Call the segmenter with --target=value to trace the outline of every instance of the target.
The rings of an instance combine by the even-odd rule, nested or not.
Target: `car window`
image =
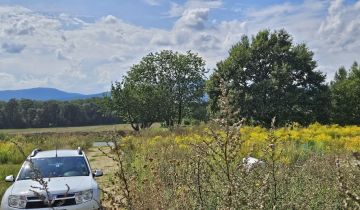
[[[19,176],[19,180],[32,179],[40,173],[42,178],[59,177],[84,176],[88,176],[90,172],[87,164],[84,157],[53,157],[51,158],[35,158],[31,159],[33,166],[33,168],[28,160],[22,168]]]

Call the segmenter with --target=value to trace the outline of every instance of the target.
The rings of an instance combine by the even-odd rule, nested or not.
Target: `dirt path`
[[[103,171],[104,175],[101,177],[97,177],[96,179],[98,183],[100,188],[105,190],[109,192],[115,191],[113,183],[110,178],[114,176],[116,164],[116,162],[111,159],[107,157],[100,151],[99,152],[99,147],[94,146],[87,151],[87,156],[89,160],[92,170],[99,169]],[[102,205],[104,209],[121,209],[119,208],[115,208],[112,203],[111,200],[106,200],[102,199]],[[106,147],[101,147],[102,151],[109,152],[109,148],[105,146]]]
[[[93,147],[89,149],[88,150],[86,154],[89,160],[92,170],[99,169],[103,170],[104,175],[101,177],[97,177],[96,179],[100,186],[102,188],[106,187],[106,183],[110,182],[109,181],[109,178],[114,172],[116,164],[114,161],[107,157],[100,151],[99,151],[98,147]],[[107,147],[102,147],[103,150],[107,152],[110,149]]]

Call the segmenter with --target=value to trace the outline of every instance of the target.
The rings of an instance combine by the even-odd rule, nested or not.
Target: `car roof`
[[[78,150],[49,150],[47,151],[38,151],[35,156],[31,157],[32,158],[41,158],[56,157],[70,157],[79,156],[77,157],[83,156],[83,153],[81,153],[80,155]]]

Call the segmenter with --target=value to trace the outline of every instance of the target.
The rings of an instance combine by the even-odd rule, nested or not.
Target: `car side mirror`
[[[14,182],[15,180],[14,176],[12,175],[10,175],[6,177],[5,180],[7,182]]]
[[[103,176],[103,173],[100,169],[96,169],[94,173],[93,174],[94,177],[98,177]]]

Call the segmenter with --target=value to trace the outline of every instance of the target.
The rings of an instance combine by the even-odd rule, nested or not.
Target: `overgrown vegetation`
[[[104,204],[105,208],[116,207],[130,209],[343,209],[354,208],[358,207],[359,181],[360,173],[357,152],[360,148],[360,127],[356,126],[341,127],[336,125],[328,126],[313,124],[308,127],[302,127],[297,124],[290,124],[281,128],[275,128],[273,119],[271,129],[243,125],[243,121],[238,121],[236,110],[230,104],[228,89],[223,85],[220,101],[220,113],[219,118],[209,125],[161,132],[150,130],[122,138],[112,137],[111,153],[103,153],[117,163],[114,176],[109,177],[109,185],[105,187],[105,197]],[[259,160],[258,164],[250,164],[246,162],[248,157],[253,157]]]
[[[352,154],[360,149],[359,139],[360,127],[354,126],[349,127],[313,125],[309,127],[301,127],[294,125],[276,129],[272,131],[264,128],[243,126],[239,129],[235,126],[227,131],[226,128],[213,124],[211,128],[203,127],[176,129],[172,132],[148,130],[139,134],[122,138],[115,138],[118,144],[109,155],[115,158],[118,163],[114,176],[108,176],[108,185],[104,185],[104,189],[108,189],[104,202],[105,207],[114,206],[130,209],[255,209],[344,209],[344,199],[355,208],[356,204],[348,198],[346,188],[357,196],[360,192],[358,187],[360,171]],[[244,164],[243,159],[250,156],[262,160],[264,164],[249,168]],[[340,188],[340,181],[346,183],[345,189]],[[336,157],[340,163],[340,170],[336,164]],[[336,171],[341,171],[341,179]]]
[[[3,180],[6,175],[17,173],[23,158],[9,140],[19,141],[28,155],[34,148],[53,149],[58,141],[60,148],[76,148],[79,144],[86,148],[90,146],[90,141],[108,139],[117,142],[111,153],[104,152],[115,159],[114,174],[107,174],[101,184],[104,191],[104,207],[113,207],[133,209],[222,209],[226,208],[247,209],[279,209],[340,209],[346,206],[356,208],[356,195],[360,194],[358,187],[360,171],[357,160],[351,155],[360,149],[360,126],[327,126],[316,124],[305,127],[294,124],[272,130],[265,128],[234,124],[226,125],[226,121],[220,120],[211,124],[182,128],[166,129],[160,128],[145,130],[137,134],[120,137],[114,134],[105,134],[90,136],[73,136],[66,134],[16,136],[4,137],[0,144],[0,154],[1,160],[0,169],[2,178],[0,182],[1,195],[8,186]],[[242,159],[250,156],[262,160],[265,164],[248,168]],[[98,156],[103,161],[107,161],[106,157]]]

